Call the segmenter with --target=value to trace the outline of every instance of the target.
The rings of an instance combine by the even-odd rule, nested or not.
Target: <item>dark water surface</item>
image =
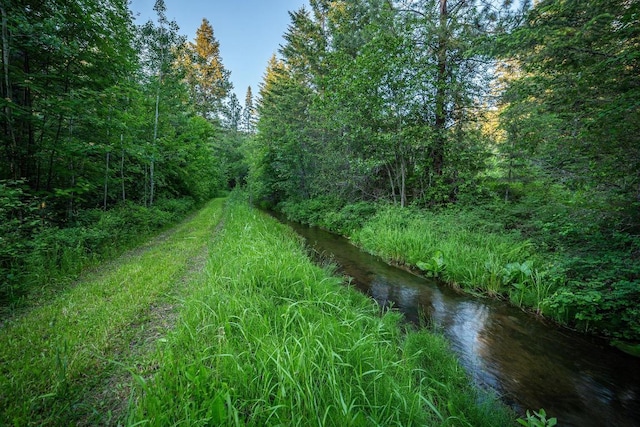
[[[388,265],[381,260],[360,250],[341,237],[316,228],[311,228],[294,223],[287,223],[306,239],[309,245],[317,251],[333,259],[343,273],[353,278],[352,285],[371,296],[383,306],[392,305],[404,313],[409,320],[417,322],[423,312],[430,317],[449,340],[464,367],[479,385],[492,388],[519,412],[544,408],[549,416],[557,417],[559,426],[640,426],[640,359],[629,356],[599,340],[586,337],[544,322],[503,302],[462,295],[443,285]]]

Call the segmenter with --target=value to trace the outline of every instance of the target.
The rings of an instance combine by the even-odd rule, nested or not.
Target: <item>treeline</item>
[[[348,233],[362,226],[383,204],[396,206],[396,223],[401,231],[429,210],[429,217],[446,214],[448,237],[456,236],[455,213],[461,230],[486,230],[528,243],[527,257],[501,265],[491,255],[488,262],[471,259],[456,284],[471,291],[488,287],[465,277],[465,271],[478,270],[492,281],[492,292],[522,304],[524,292],[536,282],[548,290],[525,304],[570,325],[629,340],[640,340],[640,238],[640,67],[638,54],[640,3],[623,0],[544,0],[537,3],[434,0],[310,0],[310,7],[293,12],[280,54],[272,58],[260,88],[258,132],[251,149],[249,187],[255,200],[287,210],[292,216]],[[436,246],[420,263],[434,262],[438,270],[446,269],[447,260]]]
[[[0,298],[4,305],[14,303],[32,284],[45,284],[58,272],[76,271],[87,260],[112,247],[119,248],[138,233],[158,228],[244,179],[238,147],[252,115],[250,90],[247,116],[231,91],[230,74],[223,65],[212,26],[204,19],[192,43],[179,35],[177,23],[167,19],[163,0],[154,3],[155,19],[137,27],[126,0],[35,0],[3,2],[0,8],[2,23],[2,80],[0,86],[2,152],[0,166]]]

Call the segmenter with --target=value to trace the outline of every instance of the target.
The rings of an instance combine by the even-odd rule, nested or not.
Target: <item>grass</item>
[[[152,372],[137,372],[137,391],[131,403],[129,424],[150,425],[363,425],[506,425],[514,423],[510,413],[491,399],[482,400],[450,353],[444,340],[425,331],[402,334],[400,315],[390,312],[383,315],[373,301],[351,289],[345,288],[330,272],[311,263],[300,240],[294,233],[271,218],[236,202],[231,204],[224,217],[224,227],[211,243],[205,281],[184,302],[178,326],[147,363],[158,368]]]
[[[222,211],[222,202],[218,200],[211,203],[194,217],[182,223],[170,233],[149,243],[145,248],[129,253],[79,281],[74,287],[62,293],[52,301],[7,322],[0,331],[0,359],[2,370],[0,381],[0,425],[58,425],[107,423],[112,415],[93,396],[109,388],[111,378],[118,375],[120,368],[117,361],[127,360],[154,307],[164,299],[188,272],[189,261],[196,257],[210,237]]]
[[[553,291],[541,278],[542,273],[535,268],[540,264],[532,244],[517,233],[494,232],[490,224],[484,223],[467,211],[420,212],[390,207],[383,210],[352,235],[354,242],[368,251],[381,256],[392,262],[420,267],[425,273],[439,276],[447,282],[471,292],[478,291],[493,296],[501,294],[510,296],[513,303],[540,308],[540,303]]]
[[[513,414],[496,400],[473,388],[442,337],[425,331],[407,331],[399,313],[381,311],[369,298],[342,285],[329,268],[316,267],[308,258],[300,238],[293,231],[233,198],[225,207],[220,199],[157,240],[104,266],[48,302],[6,323],[0,331],[0,425],[325,425],[329,426],[388,425],[495,426],[515,424]]]
[[[40,305],[63,290],[77,279],[80,273],[98,265],[106,260],[115,258],[126,251],[143,243],[160,230],[165,230],[177,223],[194,210],[194,201],[188,198],[178,199],[162,199],[150,207],[141,206],[131,202],[122,203],[106,211],[99,209],[82,210],[74,214],[74,218],[62,228],[36,209],[28,209],[26,205],[22,206],[24,216],[22,221],[0,219],[0,234],[2,242],[0,251],[0,318],[11,317],[34,306]]]

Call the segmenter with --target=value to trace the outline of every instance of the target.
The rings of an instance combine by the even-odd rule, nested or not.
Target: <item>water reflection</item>
[[[316,250],[332,256],[343,272],[352,278],[352,285],[371,296],[383,307],[392,306],[402,311],[409,321],[419,323],[422,315],[430,318],[449,340],[464,367],[478,384],[493,389],[518,410],[545,408],[548,415],[558,417],[561,426],[640,426],[640,361],[600,342],[547,324],[508,305],[498,301],[477,299],[456,293],[447,287],[390,266],[350,245],[348,241],[338,236],[316,229],[291,223],[292,227],[308,241]]]

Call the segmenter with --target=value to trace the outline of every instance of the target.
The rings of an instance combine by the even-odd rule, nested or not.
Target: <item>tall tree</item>
[[[185,70],[185,77],[191,92],[192,101],[196,107],[196,111],[203,117],[210,119],[218,119],[217,115],[221,112],[224,100],[228,95],[232,88],[229,71],[225,69],[220,54],[220,45],[215,37],[213,28],[207,19],[203,18],[202,22],[196,33],[195,42],[189,42],[180,61]]]
[[[493,2],[451,2],[447,0],[408,0],[399,3],[398,11],[404,27],[409,50],[413,52],[413,65],[417,70],[417,89],[422,102],[421,111],[417,112],[420,119],[429,129],[430,146],[428,151],[430,167],[424,171],[429,174],[429,182],[442,187],[439,196],[451,200],[459,190],[460,183],[473,177],[473,171],[480,167],[482,162],[478,130],[483,108],[487,103],[489,81],[493,77],[492,68],[493,63],[487,52],[479,49],[480,44],[501,28],[500,14],[509,10],[506,6],[502,10]],[[460,175],[465,170],[472,173],[462,180]]]
[[[166,8],[164,0],[156,0],[154,10],[157,14],[157,25],[150,21],[143,25],[140,32],[141,38],[140,43],[142,48],[144,69],[149,83],[155,88],[154,99],[153,129],[149,152],[150,159],[149,164],[149,172],[148,205],[153,204],[156,191],[156,160],[159,154],[158,150],[161,98],[165,90],[169,90],[167,84],[169,82],[177,83],[176,71],[173,65],[179,48],[184,43],[182,37],[178,35],[179,27],[175,21],[169,21],[166,16]]]
[[[3,136],[3,150],[7,162],[0,163],[0,178],[23,179],[34,191],[42,191],[54,196],[56,201],[67,206],[67,212],[73,212],[74,202],[95,184],[95,163],[87,160],[96,156],[101,156],[110,123],[102,117],[103,109],[87,108],[88,103],[132,75],[135,67],[134,51],[131,46],[132,34],[132,20],[126,1],[112,0],[52,1],[45,4],[38,1],[16,2],[3,2],[0,12],[2,20],[2,77],[0,104],[3,112],[0,124]],[[102,105],[116,111],[118,107],[113,98],[104,97]]]
[[[245,102],[243,110],[243,127],[246,133],[253,133],[255,129],[255,117],[256,113],[255,110],[252,89],[249,85],[245,97]]]
[[[312,164],[308,145],[307,122],[311,91],[295,78],[285,63],[274,55],[270,61],[260,88],[257,111],[260,118],[255,139],[250,185],[256,196],[276,202],[289,198],[299,199],[308,197],[310,192],[309,175],[312,171]]]

